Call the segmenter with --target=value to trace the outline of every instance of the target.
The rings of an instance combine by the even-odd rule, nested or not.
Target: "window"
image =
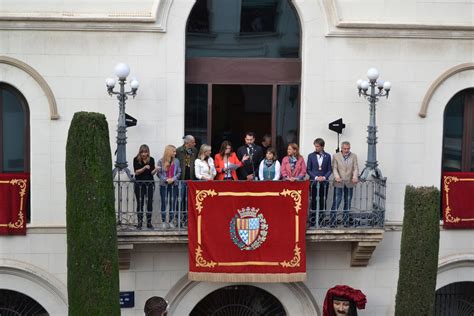
[[[25,98],[19,91],[12,86],[5,83],[0,83],[0,173],[30,172],[29,163],[29,109]],[[26,218],[27,222],[30,222],[30,196],[28,194]]]
[[[15,172],[29,172],[29,113],[26,101],[22,94],[16,88],[4,83],[0,83],[0,128],[1,132],[0,143],[0,172],[4,173]]]
[[[204,57],[257,58],[299,58],[301,32],[297,14],[290,0],[249,0],[233,1],[211,0],[197,0],[188,19],[186,31],[186,58]]]
[[[443,171],[466,172],[470,172],[474,171],[474,93],[474,89],[467,89],[458,93],[451,99],[446,107],[444,117],[443,152],[442,167]]]
[[[272,32],[276,32],[276,24],[277,10],[278,0],[242,0],[241,13],[241,18],[240,33],[249,33],[253,32],[255,33]]]
[[[235,148],[242,144],[245,131],[253,131],[256,135],[256,143],[260,144],[264,135],[268,134],[272,135],[272,145],[276,148],[278,153],[286,153],[287,142],[298,142],[299,134],[301,68],[300,49],[300,25],[297,14],[290,0],[249,0],[233,1],[197,0],[188,20],[186,38],[185,116],[185,134],[193,134],[198,142],[211,144],[214,152],[219,149],[222,140],[230,140]],[[201,28],[195,25],[208,25]]]
[[[202,1],[197,1],[190,14],[190,18],[188,20],[187,28],[187,32],[194,33],[207,33],[210,31],[209,24],[209,17],[208,0]]]

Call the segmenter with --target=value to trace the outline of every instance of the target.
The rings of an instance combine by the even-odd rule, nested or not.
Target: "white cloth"
[[[197,179],[202,180],[213,180],[217,173],[212,157],[209,157],[207,162],[203,160],[199,159],[196,159],[194,163],[195,165],[195,175]]]

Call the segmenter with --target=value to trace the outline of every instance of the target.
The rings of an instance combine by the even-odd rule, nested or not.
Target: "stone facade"
[[[397,281],[404,189],[406,184],[440,186],[444,108],[454,93],[474,85],[472,1],[401,1],[293,0],[301,23],[302,41],[301,47],[302,69],[300,136],[301,151],[305,156],[312,151],[312,141],[316,136],[323,137],[331,151],[337,146],[335,135],[327,129],[327,123],[342,116],[347,124],[343,137],[351,141],[353,151],[358,154],[361,166],[366,157],[366,127],[368,120],[368,108],[365,100],[357,96],[356,80],[364,77],[368,68],[377,67],[383,78],[392,82],[393,86],[389,99],[380,101],[377,107],[378,141],[378,159],[380,167],[387,178],[386,228],[383,239],[374,252],[367,267],[351,267],[351,244],[347,242],[309,242],[307,258],[308,281],[292,285],[258,285],[281,300],[289,315],[320,314],[326,289],[336,284],[349,284],[364,291],[368,297],[367,309],[359,315],[393,315]],[[53,315],[65,315],[67,311],[65,209],[65,149],[68,127],[75,111],[95,111],[104,113],[109,121],[111,145],[114,149],[117,102],[106,94],[104,79],[112,75],[115,64],[122,61],[130,64],[132,77],[136,77],[141,83],[137,98],[127,103],[127,112],[138,119],[139,125],[128,130],[127,158],[130,163],[140,144],[146,142],[156,159],[166,144],[180,144],[184,128],[185,28],[194,0],[139,1],[140,13],[135,15],[130,4],[122,6],[120,19],[113,18],[113,10],[102,0],[94,16],[95,2],[87,2],[85,11],[80,1],[70,1],[70,7],[61,9],[51,18],[47,17],[53,1],[44,1],[44,13],[39,5],[37,16],[30,16],[12,1],[6,1],[0,14],[0,81],[15,86],[25,97],[30,108],[31,180],[31,220],[26,237],[0,237],[0,287],[25,293],[40,303]],[[188,262],[186,244],[142,244],[130,250],[130,268],[120,272],[121,291],[136,291],[135,309],[122,309],[122,315],[141,315],[145,300],[152,295],[166,296],[173,305],[172,315],[187,314],[199,300],[221,286],[214,284],[194,284],[186,280]],[[474,242],[470,231],[443,231],[441,232],[438,288],[453,282],[474,280]]]

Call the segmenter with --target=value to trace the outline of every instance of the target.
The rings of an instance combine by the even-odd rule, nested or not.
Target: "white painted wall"
[[[159,158],[166,144],[180,144],[184,128],[184,83],[185,23],[194,2],[190,0],[174,0],[168,16],[167,32],[129,32],[0,30],[0,54],[21,60],[37,70],[49,84],[56,98],[60,120],[50,120],[48,104],[44,94],[31,77],[14,67],[0,63],[0,80],[12,84],[24,94],[30,106],[31,129],[32,218],[27,237],[0,237],[0,258],[19,260],[45,270],[66,285],[66,250],[64,234],[35,233],[35,229],[65,225],[65,148],[69,124],[75,111],[97,111],[105,114],[109,123],[112,151],[115,151],[115,127],[118,114],[117,101],[106,94],[104,79],[112,75],[115,64],[122,61],[131,65],[131,75],[141,82],[137,98],[127,101],[127,112],[138,119],[138,125],[128,130],[127,156],[130,163],[140,144],[149,143],[153,157]],[[456,65],[473,61],[473,40],[469,39],[339,37],[327,35],[328,24],[322,0],[294,0],[295,6],[300,15],[303,39],[302,50],[301,148],[305,156],[313,150],[312,140],[322,136],[327,142],[326,150],[332,153],[336,147],[336,135],[327,129],[328,123],[342,116],[347,125],[342,140],[351,140],[353,151],[359,155],[361,167],[366,158],[366,128],[369,113],[367,103],[357,95],[355,80],[364,77],[368,68],[374,66],[379,69],[383,78],[394,83],[390,97],[379,101],[377,108],[377,121],[379,129],[378,160],[384,175],[388,177],[387,196],[387,220],[393,222],[402,221],[404,188],[407,184],[440,186],[442,119],[445,104],[457,91],[474,85],[473,73],[468,72],[455,75],[435,92],[426,119],[418,116],[421,102],[431,83],[446,70]],[[308,279],[306,283],[320,307],[327,288],[337,283],[346,283],[362,289],[369,296],[367,310],[360,315],[392,315],[398,271],[400,232],[388,231],[366,268],[349,268],[350,244],[313,244],[308,246]],[[135,290],[137,308],[132,311],[124,311],[124,315],[139,315],[145,300],[152,295],[166,295],[173,286],[187,271],[187,257],[185,245],[140,247],[133,252],[130,270],[121,272],[121,290]],[[337,1],[338,14],[345,20],[380,20],[388,22],[453,24],[457,21],[462,24],[473,23],[463,12],[471,12],[472,2],[442,1],[390,1],[383,2]],[[473,252],[474,245],[469,231],[442,231],[440,257]],[[468,267],[453,266],[440,274],[439,284],[466,279],[474,272]],[[413,5],[416,10],[407,12]]]

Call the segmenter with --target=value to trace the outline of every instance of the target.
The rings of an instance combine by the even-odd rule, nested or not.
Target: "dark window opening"
[[[240,33],[255,33],[272,32],[276,32],[276,28],[277,10],[278,0],[242,0],[241,12],[240,29]]]
[[[192,10],[189,17],[187,25],[187,32],[198,33],[207,33],[210,31],[209,22],[209,17],[208,0],[200,0],[202,1],[197,1]]]
[[[451,99],[446,107],[444,115],[443,150],[442,165],[443,171],[460,172],[467,172],[474,171],[474,89],[468,89],[460,92]]]
[[[245,285],[234,285],[222,288],[209,294],[198,303],[191,312],[189,316],[206,315],[218,316],[237,315],[259,316],[261,315],[284,316],[286,315],[284,308],[278,299],[264,290],[257,287]]]
[[[0,315],[5,316],[21,316],[28,315],[43,316],[47,316],[50,314],[39,303],[27,295],[11,290],[0,289]]]

